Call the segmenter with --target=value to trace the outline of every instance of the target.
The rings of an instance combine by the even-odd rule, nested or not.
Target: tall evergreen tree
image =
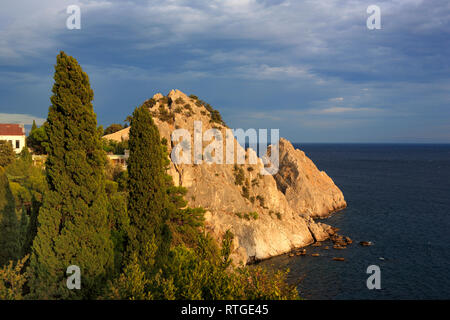
[[[167,224],[169,201],[167,192],[166,171],[166,161],[158,129],[154,123],[149,111],[144,105],[134,111],[131,121],[131,126],[129,140],[130,156],[128,161],[129,183],[128,188],[129,192],[128,211],[130,219],[128,250],[131,256],[136,255],[139,263],[144,269],[148,267],[149,257],[146,256],[148,247],[154,244],[159,249],[156,258],[156,265],[161,266],[168,254],[170,246],[170,234]]]
[[[33,120],[32,127],[30,131],[31,132],[32,132],[37,129],[37,126],[35,120]]]
[[[107,222],[107,200],[105,190],[104,168],[106,160],[97,128],[96,116],[92,107],[93,94],[88,77],[74,58],[61,52],[57,57],[55,68],[53,92],[45,129],[48,139],[48,155],[46,166],[48,189],[39,212],[37,234],[32,246],[32,254],[30,264],[31,280],[30,287],[34,297],[51,299],[92,298],[97,296],[113,267],[113,249]],[[73,264],[81,268],[81,290],[69,290],[66,285],[66,269]]]
[[[15,210],[15,201],[9,185],[9,182],[4,169],[0,166],[0,268],[10,260],[15,260],[19,258],[21,252],[20,245],[20,227]]]
[[[38,217],[39,211],[41,204],[40,202],[36,200],[35,196],[32,196],[32,200],[31,204],[30,213],[28,218],[28,222],[22,247],[22,255],[24,256],[30,253],[32,245],[37,233],[38,223]]]

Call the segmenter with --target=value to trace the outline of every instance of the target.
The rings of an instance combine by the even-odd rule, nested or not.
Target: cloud
[[[334,114],[351,113],[372,112],[377,112],[382,111],[382,109],[376,108],[363,108],[343,107],[331,107],[326,109],[318,110],[312,110],[311,113],[320,114]]]
[[[275,122],[283,122],[295,120],[301,120],[305,122],[318,123],[328,123],[336,121],[334,115],[348,115],[347,119],[341,117],[338,122],[345,123],[356,123],[364,118],[353,119],[352,115],[367,115],[383,111],[381,108],[363,108],[341,107],[332,107],[324,109],[309,109],[301,110],[277,108],[272,108],[272,110],[265,111],[243,112],[239,112],[235,115],[236,119],[245,119],[246,121],[254,119],[261,120],[269,120]],[[245,110],[248,108],[238,108],[241,110]]]
[[[324,81],[309,71],[307,67],[303,66],[272,66],[264,64],[260,65],[248,65],[235,68],[228,74],[240,77],[253,79],[264,80],[274,80],[297,79],[307,79],[315,81],[317,83],[321,83]]]
[[[121,121],[131,108],[158,91],[166,92],[174,87],[195,94],[216,106],[226,118],[237,124],[242,120],[232,116],[245,110],[249,115],[247,122],[250,126],[286,121],[286,129],[296,133],[297,127],[290,119],[305,119],[318,125],[341,119],[351,119],[348,130],[357,130],[357,123],[363,119],[378,119],[372,137],[384,137],[392,127],[407,131],[413,122],[428,118],[433,120],[428,125],[431,133],[434,121],[450,117],[448,106],[450,100],[448,31],[450,27],[450,3],[446,0],[425,1],[419,0],[391,1],[381,0],[382,30],[367,30],[366,23],[368,2],[364,0],[341,1],[335,0],[300,1],[278,0],[59,0],[17,0],[3,2],[0,17],[0,111],[43,115],[47,112],[55,54],[61,49],[76,57],[90,77],[95,93],[94,105],[101,123]],[[80,4],[82,17],[82,30],[68,31],[65,26],[68,4]]]
[[[46,120],[46,119],[38,117],[28,114],[18,114],[4,113],[0,113],[0,123],[21,124],[28,125],[32,125],[33,121],[35,121],[38,126],[42,125]]]

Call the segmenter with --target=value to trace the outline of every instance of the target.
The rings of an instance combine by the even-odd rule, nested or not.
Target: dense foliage
[[[119,142],[113,140],[103,139],[102,140],[102,147],[104,151],[108,154],[122,155],[125,154],[125,150],[128,150],[129,148],[128,144],[128,140],[121,141]]]
[[[166,163],[158,129],[154,123],[147,108],[141,106],[134,111],[132,119],[129,138],[130,156],[128,160],[128,167],[129,181],[128,188],[129,192],[128,213],[130,218],[129,237],[129,255],[135,254],[139,262],[143,267],[151,259],[145,255],[149,252],[145,249],[153,240],[158,250],[157,259],[164,260],[167,248],[170,243],[170,231],[166,223],[168,217],[169,199],[165,188],[166,184],[165,171]]]
[[[41,155],[46,154],[46,149],[48,137],[45,128],[45,124],[38,128],[35,122],[33,122],[33,126],[26,140],[27,146],[28,147],[32,149],[35,154]]]
[[[14,198],[9,185],[9,181],[7,177],[4,169],[0,166],[0,267],[10,260],[14,260],[19,258],[20,250],[20,245],[19,222],[16,214]]]
[[[10,142],[2,140],[0,140],[0,167],[5,167],[14,161],[16,155],[12,146]]]
[[[83,72],[75,59],[62,52],[57,56],[54,79],[52,102],[45,127],[48,141],[46,169],[48,188],[39,212],[37,235],[33,242],[30,266],[30,286],[35,297],[52,299],[63,298],[93,298],[97,296],[113,267],[113,247],[107,222],[107,200],[105,190],[104,168],[106,160],[97,128],[96,116],[92,106],[93,94],[87,74]],[[78,265],[83,271],[83,285],[81,290],[66,290],[66,268],[71,265]]]
[[[206,108],[210,113],[210,122],[220,124],[225,126],[225,122],[223,120],[221,115],[219,111],[215,109],[208,103],[200,99],[197,96],[193,95],[188,96],[192,99],[194,99],[197,106],[202,106]]]
[[[23,299],[24,286],[27,280],[27,274],[24,270],[24,266],[27,260],[28,260],[28,256],[26,256],[15,263],[11,260],[3,267],[0,266],[0,300],[19,300]]]

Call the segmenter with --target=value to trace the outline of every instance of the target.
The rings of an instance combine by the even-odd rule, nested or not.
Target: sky
[[[138,106],[158,92],[167,94],[172,88],[196,95],[220,111],[230,128],[280,128],[280,135],[294,142],[407,143],[450,143],[450,1],[446,0],[308,0],[156,0],[152,1],[134,0],[83,0],[2,0],[0,6],[0,123],[23,123],[29,126],[34,119],[39,125],[45,121],[49,107],[56,56],[61,50],[76,58],[89,76],[94,93],[94,107],[99,123],[105,127],[112,123],[121,123]],[[79,5],[81,13],[81,29],[70,30],[66,26],[68,5]],[[370,15],[366,10],[371,4],[380,7],[381,29],[368,30],[366,22]]]

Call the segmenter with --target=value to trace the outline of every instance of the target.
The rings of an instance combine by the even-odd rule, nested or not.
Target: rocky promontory
[[[186,199],[191,207],[201,206],[207,211],[205,215],[206,225],[213,236],[220,239],[228,229],[235,235],[233,257],[235,262],[246,263],[279,255],[310,244],[327,239],[329,226],[315,222],[313,218],[326,216],[347,206],[343,194],[326,173],[317,169],[313,162],[302,151],[295,149],[289,141],[280,138],[279,145],[279,171],[273,175],[262,175],[261,170],[264,166],[262,159],[257,157],[256,152],[249,148],[245,150],[237,143],[236,139],[231,138],[235,150],[243,150],[246,159],[257,158],[256,164],[232,164],[208,162],[205,155],[198,164],[175,163],[171,161],[169,171],[176,185],[184,186],[188,190]],[[144,103],[151,113],[161,135],[167,142],[169,154],[179,141],[172,141],[172,132],[177,129],[186,129],[194,145],[194,121],[201,121],[201,129],[203,133],[212,128],[219,130],[224,137],[228,128],[216,110],[195,96],[188,96],[178,90],[172,90],[166,97],[158,93]],[[129,127],[103,138],[119,141],[128,138]],[[203,148],[207,146],[214,140],[223,145],[225,150],[225,138],[215,137],[210,141],[202,141]],[[194,149],[191,158],[195,158]]]

